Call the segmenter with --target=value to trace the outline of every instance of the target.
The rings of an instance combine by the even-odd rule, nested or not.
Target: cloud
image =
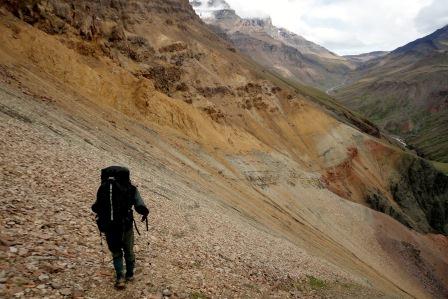
[[[379,50],[392,50],[431,32],[445,25],[448,17],[448,7],[447,0],[312,0],[226,0],[231,5],[241,17],[252,17],[271,16],[274,25],[288,29],[312,41],[322,45],[339,54],[354,54]]]
[[[426,34],[436,30],[448,24],[448,2],[445,0],[433,0],[431,4],[422,8],[415,19],[415,23],[420,33]]]

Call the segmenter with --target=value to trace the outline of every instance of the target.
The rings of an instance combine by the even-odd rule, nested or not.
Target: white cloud
[[[434,31],[448,24],[448,0],[434,0],[431,4],[423,8],[419,13],[416,18],[416,24],[419,31],[424,33]]]
[[[448,21],[448,0],[308,0],[227,0],[231,7],[235,9],[240,16],[244,17],[271,16],[274,25],[288,29],[326,47],[339,54],[353,54],[381,50],[392,50],[431,32],[445,25]]]

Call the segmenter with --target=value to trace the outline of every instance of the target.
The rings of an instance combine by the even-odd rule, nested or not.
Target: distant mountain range
[[[189,1],[197,13],[207,24],[211,25],[215,32],[232,43],[237,49],[250,57],[258,63],[278,73],[284,77],[325,90],[339,85],[347,80],[347,76],[359,65],[357,60],[340,56],[286,29],[274,26],[270,18],[241,18],[224,0],[206,1]]]
[[[204,22],[210,25],[217,34],[226,39],[237,49],[268,69],[277,73],[287,79],[323,90],[335,97],[349,108],[359,112],[390,133],[399,136],[421,155],[431,159],[448,162],[448,50],[447,26],[425,37],[410,43],[391,52],[379,51],[364,54],[340,56],[319,45],[283,28],[279,28],[273,25],[270,18],[240,18],[225,0],[195,1],[189,2]]]
[[[423,156],[448,163],[448,25],[431,34],[407,44],[385,55],[380,55],[359,66],[352,76],[352,83],[336,91],[335,96],[344,104],[352,109],[360,112],[391,133],[401,136]]]
[[[354,55],[345,55],[344,57],[349,60],[355,63],[359,64],[367,62],[367,61],[381,57],[389,53],[390,52],[384,51],[376,51],[372,52]]]

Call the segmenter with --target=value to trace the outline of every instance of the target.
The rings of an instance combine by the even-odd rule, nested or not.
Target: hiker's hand
[[[143,222],[147,220],[148,214],[144,215],[143,214],[141,221]]]

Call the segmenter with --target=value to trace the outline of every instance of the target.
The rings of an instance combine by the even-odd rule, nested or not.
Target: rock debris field
[[[24,96],[2,89],[0,93],[0,226],[0,297],[7,298],[257,298],[316,298],[337,296],[342,297],[374,297],[382,295],[353,283],[351,277],[334,266],[315,258],[286,240],[273,235],[249,219],[245,219],[214,201],[214,195],[171,169],[168,160],[153,161],[155,156],[143,158],[129,156],[125,150],[109,152],[84,140],[82,136],[68,135],[71,124],[55,122],[63,118],[50,119],[39,116],[48,113],[55,115],[61,112],[55,107],[42,107]],[[121,292],[113,289],[113,273],[110,256],[104,241],[102,246],[90,207],[94,200],[99,181],[100,169],[111,164],[129,165],[133,179],[150,209],[150,231],[146,232],[143,224],[139,223],[141,236],[136,235],[137,279]],[[324,292],[322,286],[332,286]]]

